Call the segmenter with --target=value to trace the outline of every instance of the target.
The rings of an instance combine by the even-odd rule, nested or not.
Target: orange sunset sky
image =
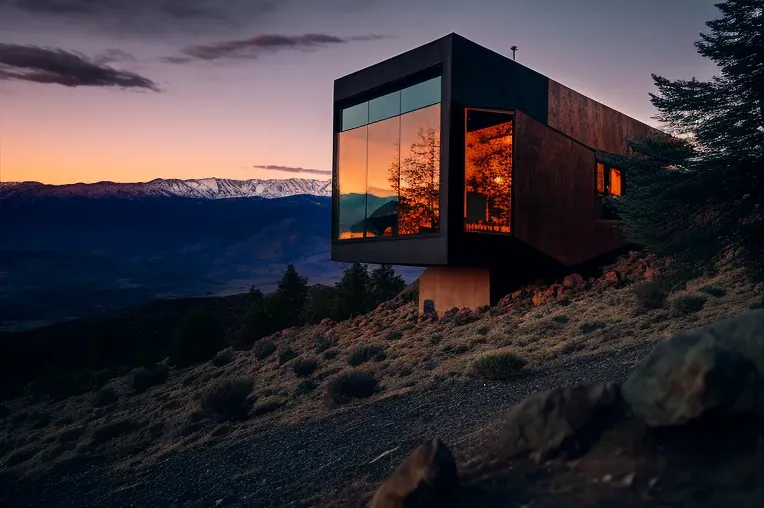
[[[424,0],[354,1],[348,0],[263,2],[220,1],[214,10],[197,9],[179,16],[176,10],[163,8],[174,1],[66,0],[74,8],[57,10],[55,0],[41,0],[32,4],[0,2],[0,182],[33,180],[54,184],[103,181],[133,182],[162,178],[330,178],[332,137],[331,126],[332,80],[454,31],[507,56],[512,45],[519,45],[518,61],[599,101],[656,126],[648,94],[653,91],[651,72],[671,78],[708,77],[716,70],[696,53],[693,45],[707,20],[719,17],[713,0],[580,1],[574,4],[566,0]],[[280,166],[280,170],[257,168],[265,165]]]

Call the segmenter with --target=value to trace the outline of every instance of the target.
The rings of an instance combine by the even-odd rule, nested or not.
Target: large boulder
[[[570,444],[584,444],[612,421],[612,417],[620,414],[622,408],[618,383],[599,383],[559,388],[547,391],[533,393],[520,403],[510,409],[500,431],[499,442],[499,452],[505,458],[511,458],[530,455],[537,460],[542,460]]]
[[[664,426],[681,425],[708,413],[764,413],[764,310],[756,310],[703,327],[681,332],[661,343],[638,365],[622,387],[623,396],[635,415],[650,426]]]
[[[423,444],[413,451],[395,470],[374,495],[370,505],[371,508],[381,508],[428,507],[437,508],[449,506],[453,503],[458,492],[458,473],[456,463],[450,450],[438,437]]]

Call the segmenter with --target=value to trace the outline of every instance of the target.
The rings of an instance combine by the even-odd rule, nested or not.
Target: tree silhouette
[[[396,273],[392,266],[383,264],[373,270],[370,275],[370,282],[374,305],[390,300],[399,294],[406,286],[404,279]]]
[[[273,322],[273,326],[275,330],[283,329],[298,325],[302,316],[302,312],[308,299],[308,283],[307,278],[298,274],[293,264],[288,264],[283,276],[279,281],[275,292],[271,294],[268,300],[269,314]]]
[[[632,156],[616,162],[624,168],[630,183],[628,192],[611,202],[625,223],[627,233],[632,241],[638,241],[657,254],[671,257],[680,282],[706,270],[731,253],[756,275],[764,276],[764,110],[764,13],[762,0],[727,0],[715,6],[721,10],[722,18],[706,23],[710,30],[696,44],[699,54],[718,64],[721,73],[710,81],[673,79],[652,75],[658,93],[649,95],[658,113],[657,117],[680,141],[662,138],[631,140]]]
[[[440,147],[440,132],[436,128],[420,128],[417,133],[417,140],[410,145],[408,156],[399,161],[393,160],[389,172],[389,181],[392,188],[399,197],[398,208],[398,233],[402,235],[415,234],[422,232],[437,232],[439,224],[439,203],[440,189],[439,185]]]

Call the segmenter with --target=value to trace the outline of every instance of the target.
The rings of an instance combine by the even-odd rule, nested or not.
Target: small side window
[[[609,220],[617,220],[618,218],[613,209],[606,204],[604,197],[622,196],[624,191],[623,178],[623,173],[621,169],[613,167],[598,161],[596,164],[596,189],[595,214],[597,218]]]

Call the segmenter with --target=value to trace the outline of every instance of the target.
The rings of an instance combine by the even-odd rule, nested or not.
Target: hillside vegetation
[[[218,337],[210,315],[240,311],[249,303],[247,315],[268,310],[255,289],[251,295],[227,300],[216,310],[195,311],[182,321],[174,340],[196,341],[195,355],[172,359],[172,342],[164,342],[170,358],[111,376],[107,372],[89,391],[68,397],[51,397],[33,383],[27,387],[27,394],[4,402],[0,436],[1,463],[5,470],[23,474],[84,457],[109,456],[123,460],[123,465],[146,464],[183,448],[238,441],[271,425],[312,421],[347,407],[471,378],[506,380],[542,372],[555,361],[655,343],[675,332],[762,305],[762,288],[747,281],[738,271],[724,270],[714,276],[692,280],[684,290],[666,293],[660,281],[660,265],[654,258],[633,253],[606,270],[601,278],[584,281],[575,273],[554,285],[525,287],[504,298],[497,306],[475,312],[455,309],[440,316],[417,314],[416,285],[365,313],[355,313],[341,306],[342,298],[330,299],[326,308],[350,318],[338,322],[327,317],[314,324],[302,324],[266,336],[249,335],[251,342],[238,350],[226,345],[225,340],[242,340],[242,330],[231,326]],[[303,288],[299,275],[288,269],[283,280]],[[368,273],[358,265],[348,270],[347,279],[356,279],[350,275]],[[343,294],[339,284],[334,296]]]

